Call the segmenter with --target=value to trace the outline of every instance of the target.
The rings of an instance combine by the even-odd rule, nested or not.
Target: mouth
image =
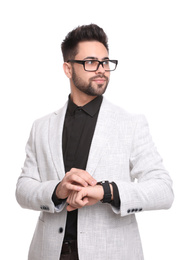
[[[100,78],[92,80],[98,84],[102,84],[106,82],[106,80],[102,78]]]
[[[92,81],[96,82],[98,84],[104,84],[108,79],[105,77],[95,77],[97,78],[92,78]]]

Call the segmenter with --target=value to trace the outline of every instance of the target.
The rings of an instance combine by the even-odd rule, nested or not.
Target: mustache
[[[108,77],[107,77],[104,75],[97,75],[99,76],[95,76],[91,78],[90,79],[90,80],[94,80],[99,78],[103,78],[108,81]]]

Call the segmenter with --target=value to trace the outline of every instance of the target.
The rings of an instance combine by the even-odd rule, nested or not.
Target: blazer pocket
[[[40,221],[44,223],[45,222],[44,218],[45,220],[44,213],[45,212],[40,212],[39,218],[39,222]]]
[[[29,252],[29,259],[43,259],[43,251],[44,245],[43,247],[44,239],[44,228],[45,224],[43,220],[39,216],[36,227],[33,237],[30,247]]]

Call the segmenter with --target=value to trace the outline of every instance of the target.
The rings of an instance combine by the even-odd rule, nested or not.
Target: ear
[[[63,67],[65,73],[68,78],[71,79],[72,75],[72,69],[71,64],[70,64],[66,62],[64,62]]]

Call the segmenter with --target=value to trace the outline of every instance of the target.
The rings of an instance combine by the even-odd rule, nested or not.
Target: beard
[[[73,67],[72,78],[73,82],[76,88],[83,92],[84,93],[90,96],[100,96],[104,94],[107,88],[109,82],[109,78],[102,74],[100,74],[89,79],[89,83],[85,82],[83,79],[78,76],[77,75]],[[96,83],[92,81],[98,78],[102,78],[106,81],[102,84],[96,84]]]

